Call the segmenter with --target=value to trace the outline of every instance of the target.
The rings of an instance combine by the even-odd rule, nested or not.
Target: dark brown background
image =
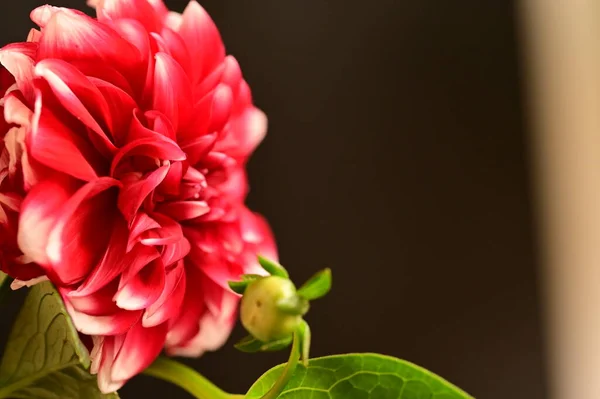
[[[441,374],[481,399],[537,399],[546,397],[540,322],[526,141],[519,74],[518,45],[512,1],[282,0],[211,0],[203,3],[216,20],[230,53],[236,55],[254,91],[256,102],[270,117],[270,134],[250,164],[252,188],[249,203],[269,218],[279,241],[282,260],[299,282],[326,265],[334,270],[334,289],[329,297],[314,305],[309,317],[314,333],[314,355],[369,351],[385,353],[413,361]],[[264,370],[285,359],[285,354],[249,355],[235,352],[229,344],[223,351],[188,362],[226,389],[242,393]],[[22,0],[0,3],[0,44],[24,39],[30,27],[28,11],[47,1]],[[165,396],[187,399],[188,395],[147,377],[138,377],[122,390],[122,398]],[[84,0],[55,0],[55,4],[85,9]],[[174,10],[182,11],[186,1],[166,1]],[[5,336],[11,318],[2,318],[2,332]],[[237,330],[233,340],[244,334]]]

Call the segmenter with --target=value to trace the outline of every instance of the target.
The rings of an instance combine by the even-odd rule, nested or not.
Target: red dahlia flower
[[[266,222],[243,205],[247,190],[245,163],[266,132],[266,116],[253,105],[250,91],[233,56],[226,56],[219,32],[206,12],[193,0],[182,15],[168,11],[161,0],[95,0],[97,20],[75,10],[45,6],[35,9],[30,17],[42,29],[31,31],[27,42],[8,45],[0,50],[0,85],[4,118],[0,124],[5,144],[0,160],[0,225],[2,269],[22,281],[46,275],[60,290],[78,331],[93,337],[92,372],[98,372],[101,391],[114,391],[153,361],[164,346],[169,353],[195,356],[222,345],[234,324],[238,298],[226,285],[243,273],[257,273],[256,253],[276,258],[274,242]]]

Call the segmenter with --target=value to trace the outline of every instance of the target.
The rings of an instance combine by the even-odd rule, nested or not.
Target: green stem
[[[182,388],[192,395],[197,399],[224,399],[243,398],[245,395],[237,395],[226,393],[196,371],[181,363],[167,358],[160,357],[149,367],[143,373],[172,383]]]
[[[271,388],[261,399],[276,399],[280,395],[287,384],[290,380],[294,372],[299,361],[300,353],[300,338],[298,333],[294,333],[293,343],[290,355],[287,363],[282,373],[279,377],[275,383]]]

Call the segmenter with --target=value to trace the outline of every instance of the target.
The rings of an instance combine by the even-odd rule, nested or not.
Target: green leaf
[[[232,291],[233,291],[238,294],[243,295],[249,283],[248,281],[228,281],[228,284]]]
[[[30,291],[12,329],[0,368],[0,398],[45,399],[97,399],[101,398],[110,399],[118,398],[117,394],[102,395],[98,389],[96,377],[88,373],[90,361],[87,349],[83,345],[58,293],[48,281],[36,285]]]
[[[260,275],[254,274],[245,274],[240,276],[241,281],[229,281],[228,284],[231,289],[238,294],[243,295],[246,289],[250,283],[256,280],[265,277]]]
[[[263,346],[263,342],[257,339],[253,335],[249,335],[244,338],[235,344],[234,347],[242,352],[251,353],[259,352],[261,347]]]
[[[283,266],[276,262],[268,259],[258,255],[258,260],[260,265],[270,274],[274,276],[277,276],[289,279],[289,274]]]
[[[283,298],[277,301],[276,306],[280,311],[293,315],[305,315],[308,311],[310,306],[307,300],[297,295],[292,296]]]
[[[270,352],[279,351],[288,347],[292,343],[293,339],[293,335],[292,334],[287,337],[281,338],[281,339],[266,343],[264,343],[260,349],[261,352]]]
[[[10,286],[13,280],[13,279],[6,274],[0,271],[0,303],[2,303],[6,297],[7,297],[11,290]]]
[[[251,335],[249,335],[238,342],[234,345],[236,349],[246,353],[265,352],[278,351],[283,349],[289,346],[292,342],[293,335],[271,342],[265,343],[257,339]]]
[[[281,399],[467,399],[472,397],[443,379],[420,367],[405,361],[390,357],[376,354],[349,354],[310,359],[308,368],[299,363],[293,376],[279,397]],[[283,364],[268,371],[252,386],[246,395],[245,399],[258,399],[269,390],[283,370]]]
[[[330,291],[332,283],[332,279],[331,270],[328,268],[317,273],[310,279],[298,289],[298,295],[308,300],[312,300],[320,298],[326,295]]]

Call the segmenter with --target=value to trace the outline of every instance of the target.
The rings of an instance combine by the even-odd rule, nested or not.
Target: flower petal
[[[174,201],[170,202],[164,202],[157,207],[156,211],[160,212],[168,216],[177,221],[189,220],[197,218],[209,212],[210,208],[205,201]]]
[[[119,222],[113,231],[107,250],[102,259],[79,288],[69,293],[69,297],[79,297],[89,295],[102,288],[112,281],[127,268],[141,269],[145,265],[159,258],[160,254],[154,248],[141,245],[136,246],[130,251],[126,252],[127,238],[127,228],[124,222]]]
[[[38,47],[36,43],[14,43],[6,46],[0,49],[0,62],[10,73],[15,79],[17,86],[22,93],[26,100],[32,104],[34,100],[34,92],[33,79],[34,61]],[[1,96],[5,93],[0,93]]]
[[[129,79],[134,80],[138,78],[142,60],[138,49],[123,38],[118,33],[108,26],[97,21],[80,12],[73,10],[60,9],[49,12],[45,9],[38,14],[50,14],[46,21],[39,44],[38,59],[56,58],[68,61],[88,61],[111,65]],[[36,14],[39,9],[35,9],[32,15]]]
[[[47,94],[42,91],[38,90],[32,127],[28,141],[29,153],[35,160],[51,168],[85,181],[91,181],[99,177],[91,163],[95,165],[101,164],[100,154],[90,145],[89,141],[79,135],[66,125],[58,118],[44,105]]]
[[[123,215],[128,222],[132,221],[144,201],[163,180],[167,174],[169,169],[169,165],[165,165],[158,168],[144,177],[135,182],[125,184],[123,188],[120,191],[118,199],[118,206]]]
[[[116,149],[98,122],[102,122],[107,126],[112,126],[112,117],[111,110],[106,100],[98,88],[91,83],[89,79],[74,67],[64,61],[51,59],[40,61],[35,68],[35,75],[41,77],[47,81],[51,89],[64,108],[93,131],[96,135],[94,142],[98,144],[102,153],[108,155],[115,153]]]
[[[188,123],[191,116],[191,108],[192,98],[191,85],[185,72],[179,64],[169,55],[163,52],[158,52],[155,57],[156,60],[154,74],[154,86],[153,109],[160,111],[171,121],[174,130],[177,131],[179,126],[184,126]]]
[[[199,322],[199,332],[191,339],[181,346],[168,348],[168,353],[172,356],[198,357],[207,351],[215,351],[224,345],[229,337],[235,324],[235,313],[231,316],[224,318],[216,316],[210,312],[205,312],[202,316]],[[237,304],[237,299],[231,294],[230,298]]]
[[[140,242],[144,245],[163,245],[176,244],[184,237],[181,225],[172,219],[159,213],[154,213],[150,216],[157,221],[161,226],[161,228],[145,232],[140,237]]]
[[[166,323],[154,327],[148,328],[143,327],[142,323],[138,322],[128,331],[121,347],[115,358],[113,365],[112,363],[111,379],[117,381],[123,381],[128,380],[148,367],[156,358],[162,350],[167,332],[168,327]]]
[[[201,273],[196,267],[185,265],[186,274],[186,290],[182,307],[186,311],[180,313],[179,317],[172,323],[166,338],[166,348],[169,353],[172,348],[179,347],[197,335],[200,327],[198,322],[201,316],[206,309],[202,292],[198,289],[194,289],[192,284],[196,284],[202,277]]]
[[[139,264],[133,265],[126,269],[122,275],[118,290],[113,299],[120,308],[130,310],[138,310],[145,309],[156,301],[162,293],[165,283],[165,270],[161,259],[157,259],[145,265],[140,269],[138,269]]]
[[[179,265],[167,272],[166,280],[164,289],[157,301],[147,308],[142,318],[142,323],[144,327],[151,327],[162,323],[170,319],[175,319],[181,311],[186,287],[186,274],[183,266],[183,262],[179,262]]]
[[[110,118],[107,118],[109,122],[108,126],[112,135],[115,145],[120,147],[125,144],[125,138],[130,126],[133,117],[133,113],[137,106],[135,102],[131,96],[120,88],[110,83],[100,79],[92,78],[88,79],[96,86],[108,105]]]
[[[128,242],[127,249],[128,253],[134,246],[138,241],[139,236],[143,233],[149,230],[160,228],[160,224],[145,213],[141,212],[137,212],[131,224],[129,237]]]
[[[82,333],[88,335],[117,335],[125,333],[130,330],[133,325],[138,322],[142,313],[141,311],[132,311],[120,310],[113,314],[96,316],[77,311],[67,299],[65,305],[70,315],[77,330]]]
[[[221,37],[217,28],[207,12],[194,0],[192,0],[183,12],[181,25],[178,31],[190,51],[190,56],[194,63],[192,83],[196,83],[209,73],[222,62],[225,56],[225,49]]]
[[[53,222],[53,226],[47,239],[48,243],[46,249],[47,258],[59,282],[66,284],[72,284],[82,280],[96,263],[102,254],[102,250],[107,245],[112,223],[111,209],[114,196],[108,189],[118,186],[120,183],[112,178],[104,177],[83,186],[78,190],[62,205]]]
[[[34,186],[25,198],[22,204],[19,222],[18,241],[19,246],[25,255],[29,257],[35,262],[41,265],[49,263],[46,248],[50,232],[54,225],[61,208],[76,190],[77,186],[75,181],[67,179],[61,181],[53,179],[43,181]]]
[[[179,241],[173,244],[169,244],[164,246],[161,256],[165,265],[168,266],[175,263],[179,261],[188,255],[190,251],[191,246],[187,238],[183,237]]]
[[[102,22],[121,19],[133,19],[138,21],[150,32],[158,32],[162,26],[161,19],[152,5],[146,0],[102,0],[97,4],[96,9],[98,20]]]
[[[228,132],[224,138],[217,143],[216,150],[224,152],[233,157],[240,160],[245,160],[256,148],[264,138],[266,134],[268,125],[267,117],[262,111],[255,107],[248,107],[242,114],[233,118],[229,121]]]

